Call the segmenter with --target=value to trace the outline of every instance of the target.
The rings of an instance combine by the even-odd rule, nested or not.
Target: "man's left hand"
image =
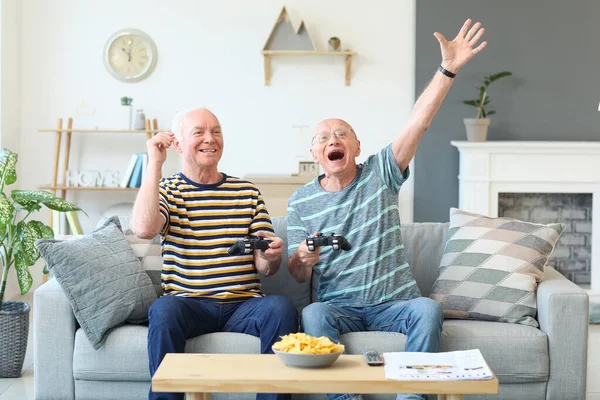
[[[487,42],[485,41],[475,47],[485,31],[480,22],[478,22],[469,29],[472,20],[468,19],[464,24],[457,36],[452,41],[448,41],[440,32],[435,32],[434,35],[440,44],[442,56],[442,67],[450,72],[455,73],[475,55],[486,47]]]
[[[276,261],[281,258],[283,247],[283,241],[281,238],[272,236],[268,237],[262,232],[257,232],[256,235],[273,241],[269,245],[269,249],[265,250],[259,250],[255,253],[261,258],[269,262]]]

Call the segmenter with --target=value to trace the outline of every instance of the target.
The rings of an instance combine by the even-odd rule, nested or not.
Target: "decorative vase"
[[[491,120],[488,118],[477,119],[475,118],[464,118],[464,122],[466,129],[467,136],[467,140],[471,142],[482,142],[486,141],[488,128],[490,124]]]
[[[123,129],[126,130],[131,130],[132,128],[132,106],[130,105],[124,105],[122,106],[123,110]]]
[[[27,346],[29,326],[29,314],[30,308],[28,304],[24,302],[12,301],[4,301],[0,313],[0,378],[17,378],[21,376],[22,369]]]
[[[341,41],[338,39],[329,39],[328,43],[329,45],[329,51],[339,51],[340,49]]]
[[[136,113],[133,129],[138,130],[145,130],[146,128],[146,118],[143,109],[138,109]]]

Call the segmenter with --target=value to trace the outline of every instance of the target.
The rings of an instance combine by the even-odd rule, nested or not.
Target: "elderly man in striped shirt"
[[[172,132],[160,132],[147,142],[148,168],[133,209],[132,228],[137,236],[150,239],[160,233],[163,239],[162,244],[163,264],[161,278],[164,293],[149,309],[148,349],[150,372],[153,376],[166,353],[183,353],[187,339],[200,335],[219,331],[244,333],[259,337],[261,353],[272,353],[271,346],[281,336],[297,331],[298,323],[297,312],[291,301],[282,296],[265,296],[262,292],[258,273],[268,277],[277,271],[281,261],[283,241],[275,236],[271,221],[259,190],[250,182],[219,172],[218,163],[222,156],[224,143],[221,126],[215,115],[207,109],[200,108],[179,114],[174,120]],[[272,240],[269,250],[256,250],[251,254],[229,255],[227,250],[238,240],[248,235],[268,237]],[[171,145],[181,155],[183,163],[182,172],[161,179],[161,169]],[[154,393],[150,390],[149,399],[183,399],[183,394],[167,393]],[[287,399],[290,395],[258,394],[257,399]]]

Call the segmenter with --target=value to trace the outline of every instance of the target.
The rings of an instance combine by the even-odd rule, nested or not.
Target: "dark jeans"
[[[175,296],[163,296],[153,303],[149,311],[148,348],[150,372],[152,377],[166,353],[183,353],[188,339],[207,333],[220,332],[233,332],[249,334],[260,338],[261,354],[273,353],[271,347],[281,336],[298,331],[298,317],[296,309],[288,298],[281,296],[271,295],[265,297],[253,298],[240,303],[220,304],[210,300]],[[154,393],[150,390],[149,399],[184,399],[184,393]],[[290,400],[290,394],[257,394],[257,400]]]

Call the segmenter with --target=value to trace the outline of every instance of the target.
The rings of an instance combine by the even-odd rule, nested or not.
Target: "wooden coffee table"
[[[186,392],[188,400],[210,400],[210,393],[226,392],[269,393],[350,393],[365,394],[386,393],[390,394],[411,393],[438,394],[439,400],[461,400],[465,394],[498,394],[498,379],[494,376],[491,380],[474,381],[404,381],[386,380],[383,367],[369,367],[361,355],[342,355],[331,367],[312,369],[287,367],[275,355],[245,354],[198,354],[194,353],[178,354],[169,353],[163,360],[152,379],[152,390],[156,392]]]

